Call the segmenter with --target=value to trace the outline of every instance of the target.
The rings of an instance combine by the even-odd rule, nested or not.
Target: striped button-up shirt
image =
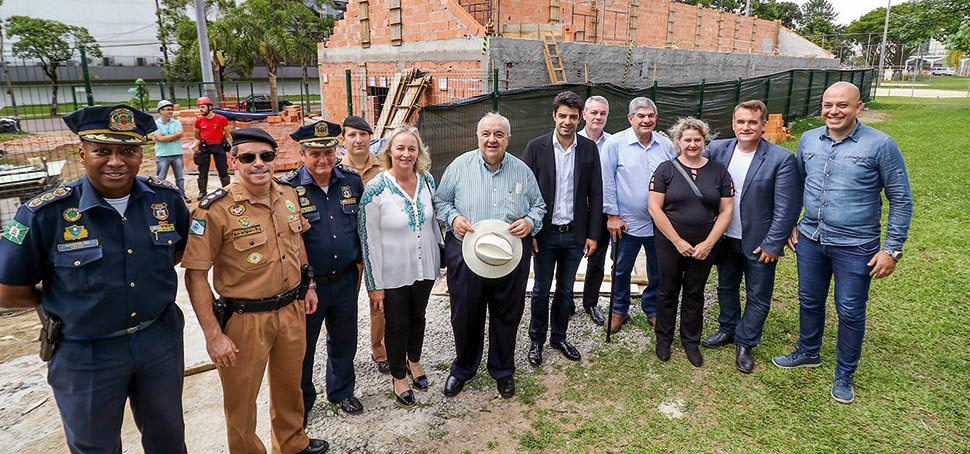
[[[445,224],[448,231],[452,230],[452,222],[459,216],[463,216],[473,225],[479,221],[489,219],[500,220],[510,224],[519,219],[524,219],[533,226],[531,235],[538,233],[542,227],[542,219],[546,212],[545,204],[533,173],[525,163],[511,154],[506,153],[497,171],[493,173],[478,149],[461,154],[446,168],[435,196],[435,211],[437,219]]]

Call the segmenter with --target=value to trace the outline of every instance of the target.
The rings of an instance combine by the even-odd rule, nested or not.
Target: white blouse
[[[367,290],[400,288],[421,280],[433,280],[439,277],[441,232],[434,214],[433,201],[434,181],[430,174],[420,174],[414,198],[410,197],[387,171],[382,171],[367,184],[360,202],[358,225],[362,246],[365,282]]]

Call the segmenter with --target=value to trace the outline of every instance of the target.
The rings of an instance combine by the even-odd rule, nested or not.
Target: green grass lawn
[[[919,76],[915,82],[917,88],[921,88],[945,90],[950,90],[967,92],[970,87],[970,77],[950,76]],[[892,88],[903,87],[910,87],[914,83],[911,81],[905,81],[897,82],[881,82],[880,87]]]
[[[606,346],[581,365],[564,368],[568,380],[559,396],[541,396],[537,400],[561,399],[555,410],[529,408],[525,415],[532,420],[531,430],[517,434],[522,450],[552,452],[933,452],[967,452],[970,439],[970,268],[967,208],[970,204],[970,133],[970,104],[965,100],[932,100],[884,98],[870,106],[889,115],[889,121],[872,125],[894,137],[905,154],[915,199],[915,212],[903,258],[895,274],[872,285],[863,355],[855,377],[857,401],[849,406],[834,402],[829,395],[834,367],[837,319],[831,302],[822,351],[823,367],[812,369],[784,370],[771,366],[770,357],[793,351],[798,335],[798,309],[795,258],[785,258],[779,266],[773,305],[760,346],[755,349],[756,369],[751,376],[735,370],[733,348],[703,349],[706,364],[700,369],[691,368],[677,342],[670,363],[661,363],[654,355],[654,335],[641,314],[619,334],[618,342]],[[681,419],[669,419],[657,409],[671,402],[684,413]],[[705,336],[717,330],[717,307],[705,316]],[[795,140],[785,145],[794,149]]]

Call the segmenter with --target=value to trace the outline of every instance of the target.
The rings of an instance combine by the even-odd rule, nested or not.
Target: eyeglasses
[[[277,152],[268,150],[266,151],[262,151],[258,153],[260,160],[265,163],[271,162],[275,160],[277,156]],[[254,162],[257,156],[257,153],[245,153],[243,154],[237,154],[236,159],[240,162],[246,164],[250,164]]]

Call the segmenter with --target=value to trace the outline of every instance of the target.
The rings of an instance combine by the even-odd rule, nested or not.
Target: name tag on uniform
[[[344,199],[340,200],[340,205],[356,204],[357,202],[356,198],[347,198],[349,199]]]
[[[310,206],[302,207],[300,211],[303,214],[314,212],[317,210],[314,204]]]
[[[57,244],[57,248],[58,252],[67,252],[82,249],[91,248],[99,246],[99,240],[95,239],[91,240],[79,241],[63,244]]]
[[[160,233],[171,232],[175,231],[175,227],[173,224],[166,222],[161,222],[157,225],[150,226],[150,231],[153,233]]]
[[[241,229],[237,229],[232,231],[233,238],[237,238],[245,236],[251,235],[262,232],[261,225],[257,225],[252,227]]]

